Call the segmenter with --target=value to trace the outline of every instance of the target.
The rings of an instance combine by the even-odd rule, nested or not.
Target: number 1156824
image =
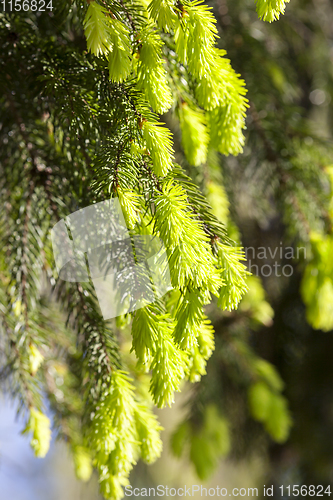
[[[320,485],[308,485],[310,486],[304,485],[289,485],[287,486],[280,486],[279,488],[282,496],[312,496],[320,497],[323,496],[331,496],[331,491],[330,486],[325,487]]]
[[[0,3],[3,7],[2,12],[17,12],[21,11],[25,12],[30,11],[35,12],[52,11],[53,9],[52,0],[1,0]]]

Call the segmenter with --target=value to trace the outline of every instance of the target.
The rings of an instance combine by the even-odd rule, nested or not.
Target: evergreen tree
[[[282,105],[285,88],[279,67],[266,47],[255,47],[265,63],[262,79],[253,68],[251,56],[240,70],[249,85],[248,102],[244,80],[233,67],[237,52],[227,59],[228,32],[220,34],[212,9],[201,1],[139,0],[59,2],[46,12],[3,12],[0,17],[1,57],[1,201],[1,332],[2,380],[5,388],[19,400],[36,457],[46,456],[52,431],[70,445],[78,477],[88,481],[93,467],[97,469],[102,494],[108,499],[120,499],[130,471],[139,458],[150,464],[161,454],[160,427],[152,408],[171,405],[184,380],[197,383],[206,372],[206,364],[214,349],[214,328],[206,313],[212,310],[218,332],[222,323],[227,336],[216,338],[218,356],[224,356],[225,372],[214,362],[193,400],[190,417],[176,430],[173,440],[174,453],[180,455],[188,441],[191,457],[201,478],[208,476],[219,458],[230,451],[232,406],[228,400],[238,387],[241,404],[277,443],[287,440],[292,422],[286,399],[282,394],[284,384],[276,369],[255,351],[249,330],[272,322],[273,311],[266,299],[260,280],[249,276],[237,224],[247,244],[247,235],[238,216],[237,186],[246,162],[257,175],[255,201],[266,188],[282,211],[293,244],[305,243],[313,256],[304,273],[303,295],[310,323],[316,328],[332,329],[332,319],[323,308],[333,288],[329,260],[330,238],[330,174],[327,147],[318,139],[314,144],[305,139],[313,136],[291,105],[289,116]],[[131,238],[157,236],[165,243],[173,290],[154,302],[110,321],[103,320],[92,282],[74,283],[61,281],[55,269],[50,233],[55,224],[73,212],[111,198],[118,198]],[[272,23],[285,11],[285,1],[256,1],[258,18]],[[216,391],[223,377],[233,381],[226,388],[222,408],[217,408]],[[248,12],[239,1],[232,12],[237,21]],[[250,118],[244,155],[244,133],[247,111]],[[263,125],[258,109],[268,109]],[[237,43],[249,50],[251,46],[240,37]],[[51,408],[52,424],[46,414],[47,405]],[[250,286],[238,313],[234,312]],[[216,1],[218,19],[223,5]]]
[[[259,23],[250,2],[220,0],[212,3],[222,40],[237,71],[241,73],[247,83],[250,107],[247,118],[246,144],[242,155],[217,159],[211,156],[202,176],[198,176],[214,212],[227,224],[229,234],[235,239],[241,238],[246,249],[248,269],[260,277],[252,276],[247,280],[249,290],[237,311],[220,313],[215,308],[209,311],[215,330],[215,350],[207,369],[207,373],[187,408],[187,417],[174,432],[171,445],[176,455],[190,458],[201,478],[209,477],[222,455],[236,460],[261,455],[266,465],[264,484],[275,484],[277,493],[281,484],[329,485],[332,481],[333,448],[329,438],[333,430],[332,419],[327,409],[333,402],[332,380],[330,364],[331,334],[324,336],[322,331],[332,331],[333,325],[331,317],[332,298],[330,294],[332,283],[330,245],[332,238],[332,183],[331,179],[332,147],[331,121],[332,111],[332,77],[329,45],[330,29],[324,19],[332,18],[332,6],[303,1],[290,3],[283,18],[273,24]],[[218,429],[233,446],[218,448]],[[209,425],[215,432],[208,432],[207,423],[212,405],[216,410],[215,422]],[[199,432],[205,445],[196,446],[195,439]],[[286,265],[290,266],[284,276],[281,269]],[[219,419],[228,423],[221,426]]]

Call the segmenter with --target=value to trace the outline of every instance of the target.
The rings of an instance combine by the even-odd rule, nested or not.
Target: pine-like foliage
[[[159,407],[171,405],[184,380],[197,381],[206,373],[206,363],[214,348],[214,330],[203,309],[215,296],[221,310],[234,310],[247,290],[243,250],[235,246],[198,187],[175,161],[173,135],[158,115],[172,109],[179,120],[184,152],[189,164],[198,167],[206,162],[209,151],[236,156],[243,148],[247,104],[245,84],[217,44],[218,34],[212,10],[200,1],[152,1],[148,4],[125,0],[76,2],[59,1],[49,17],[38,13],[0,14],[2,57],[0,61],[1,157],[0,195],[2,208],[0,221],[1,331],[5,360],[1,375],[26,411],[26,429],[37,456],[46,456],[51,437],[50,420],[46,415],[44,395],[48,398],[55,432],[70,444],[78,477],[87,481],[94,466],[98,471],[101,491],[106,499],[120,499],[130,471],[140,457],[149,464],[161,454],[160,427],[152,410],[153,402]],[[54,225],[73,211],[112,197],[118,197],[131,236],[157,235],[166,247],[173,290],[157,301],[110,323],[103,320],[91,283],[67,283],[57,279],[49,234]],[[201,433],[192,444],[193,457],[207,439],[217,439],[214,458],[228,450],[227,423],[210,407]],[[280,388],[265,381],[251,389],[251,402],[264,387],[271,399],[269,408],[254,417],[264,422],[270,433],[282,441],[289,423],[278,433],[271,428],[269,416],[283,407]],[[282,2],[258,2],[259,16],[272,21],[283,9]],[[130,333],[137,364],[133,363],[125,340]]]
[[[241,237],[247,249],[248,263],[257,263],[251,271],[262,276],[261,280],[253,276],[247,279],[249,290],[236,311],[220,313],[214,308],[215,349],[207,370],[186,408],[186,417],[172,437],[172,446],[175,454],[184,456],[192,461],[200,477],[207,477],[215,469],[218,456],[224,457],[228,451],[220,442],[218,430],[223,435],[222,444],[232,442],[229,456],[241,462],[248,457],[263,456],[269,472],[263,481],[281,485],[288,474],[289,480],[296,475],[303,484],[315,484],[325,476],[329,484],[329,467],[324,473],[321,459],[325,454],[325,463],[332,463],[332,446],[328,445],[327,437],[332,431],[332,421],[325,419],[327,403],[333,399],[330,357],[332,342],[332,179],[332,85],[327,38],[322,33],[322,20],[317,20],[322,8],[310,1],[290,4],[283,19],[273,25],[257,21],[253,5],[237,0],[230,2],[218,0],[210,2],[218,21],[218,27],[233,65],[245,79],[251,104],[247,116],[246,146],[241,156],[218,159],[209,149],[206,164],[188,169],[201,183],[214,212],[227,226],[229,236],[236,240]],[[290,277],[274,271],[268,277],[266,271],[274,263],[289,263]],[[262,249],[275,252],[275,258],[257,256]],[[286,472],[285,456],[297,451]],[[325,15],[328,19],[332,14],[332,6],[326,3]],[[258,352],[275,365],[268,364],[257,357]],[[274,2],[259,2],[268,10]],[[197,436],[202,439],[199,446],[192,446]],[[283,254],[289,249],[289,257],[279,256],[281,246]],[[217,409],[215,418],[211,418],[212,406]],[[299,394],[304,394],[304,404],[300,403]],[[272,21],[275,14],[267,11]],[[211,432],[206,431],[209,419]],[[258,485],[263,479],[260,472]],[[238,461],[234,467],[239,471]]]
[[[275,20],[279,19],[280,15],[285,13],[286,4],[290,0],[257,0],[257,11],[259,18],[265,21],[272,22]]]

